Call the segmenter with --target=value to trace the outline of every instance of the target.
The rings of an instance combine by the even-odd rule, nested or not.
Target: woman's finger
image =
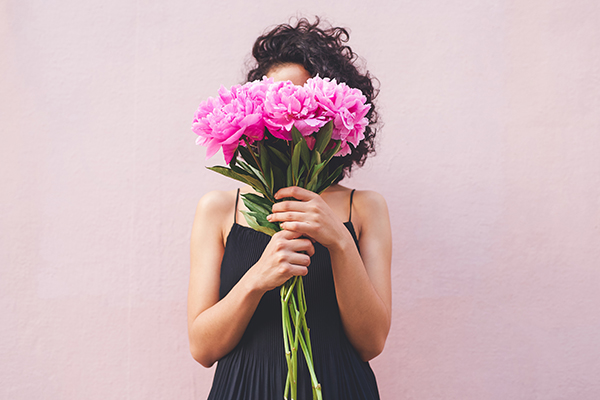
[[[306,276],[308,273],[308,267],[294,264],[290,264],[290,271],[293,277],[294,276]]]
[[[286,221],[280,223],[281,230],[294,232],[300,236],[305,236],[310,239],[313,238],[315,232],[316,226],[306,222],[294,221]]]
[[[275,213],[267,216],[267,220],[270,222],[275,222],[294,221],[301,220],[303,215],[303,213],[297,212],[277,212]]]
[[[309,239],[304,238],[302,239],[296,239],[290,242],[291,247],[289,248],[293,251],[298,253],[303,252],[307,253],[310,256],[314,255],[315,250],[312,241]]]
[[[310,264],[310,256],[306,254],[300,253],[295,253],[291,255],[290,254],[288,261],[292,266],[308,267]]]
[[[274,195],[275,199],[279,199],[289,197],[291,197],[301,201],[306,201],[310,200],[316,196],[318,196],[317,194],[306,189],[301,188],[296,186],[292,186],[290,187],[286,187],[281,189]]]
[[[272,212],[274,213],[278,212],[291,211],[305,212],[309,210],[309,203],[302,201],[296,201],[292,200],[290,201],[284,201],[277,203],[272,206]]]
[[[301,233],[287,230],[282,230],[274,234],[273,238],[278,237],[276,238],[281,238],[287,240],[291,240],[296,239],[302,236],[302,234]]]

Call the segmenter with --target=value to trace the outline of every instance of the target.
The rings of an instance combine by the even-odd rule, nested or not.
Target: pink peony
[[[322,119],[317,118],[316,113],[318,106],[312,93],[304,87],[295,85],[289,81],[282,81],[270,85],[266,94],[264,111],[265,123],[269,130],[275,137],[289,141],[292,139],[291,130],[293,125],[300,131],[303,136],[307,136],[319,130],[327,121]]]
[[[330,80],[328,77],[323,79],[317,76],[308,80],[304,86],[314,95],[319,107],[317,114],[320,119],[331,120],[335,121],[331,139],[342,140],[342,146],[337,155],[342,156],[350,153],[350,148],[347,144],[349,141],[355,148],[364,137],[365,128],[368,124],[368,120],[366,116],[370,108],[370,104],[366,104],[366,98],[359,89],[351,88],[344,83],[337,84],[335,80]]]
[[[201,103],[197,111],[193,122],[192,129],[198,136],[196,143],[207,146],[206,158],[211,158],[221,147],[227,164],[231,161],[236,149],[243,141],[244,135],[252,142],[263,139],[264,133],[264,126],[263,114],[265,94],[272,80],[266,78],[261,81],[250,82],[242,86],[238,85],[234,86],[229,90],[222,86],[219,91],[219,96],[215,98],[210,98],[206,101]]]

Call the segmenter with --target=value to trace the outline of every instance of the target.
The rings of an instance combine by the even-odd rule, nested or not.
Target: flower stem
[[[321,386],[318,381],[314,369],[314,365],[309,330],[306,320],[306,314],[307,308],[302,277],[296,277],[287,281],[282,287],[280,291],[282,307],[282,318],[284,341],[288,371],[284,393],[284,398],[286,398],[289,392],[291,399],[295,399],[297,395],[297,387],[298,369],[297,365],[298,349],[300,347],[304,355],[309,372],[313,396],[313,400],[322,400]]]

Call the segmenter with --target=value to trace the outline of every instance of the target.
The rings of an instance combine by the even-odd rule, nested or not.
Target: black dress
[[[344,333],[336,297],[329,252],[324,246],[315,243],[315,253],[311,260],[308,275],[303,277],[308,311],[306,316],[311,335],[315,372],[321,385],[323,400],[362,400],[379,399],[379,395],[376,380],[368,362],[362,361]],[[282,400],[287,370],[284,352],[279,288],[268,292],[263,296],[240,341],[233,350],[218,361],[209,400]],[[228,236],[221,266],[220,298],[224,297],[260,258],[271,237],[235,222]],[[298,351],[298,400],[312,399],[310,379],[303,355]],[[345,224],[357,243],[356,234],[350,218]],[[351,208],[353,191],[350,200]]]

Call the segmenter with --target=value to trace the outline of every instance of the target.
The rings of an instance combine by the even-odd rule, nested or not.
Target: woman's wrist
[[[343,229],[338,237],[338,240],[333,241],[333,243],[327,247],[332,257],[338,254],[344,254],[356,246],[353,238],[349,231],[343,225]]]
[[[260,298],[268,291],[263,288],[262,281],[255,273],[254,266],[248,270],[240,280],[239,283],[241,283],[245,292],[247,296]]]

